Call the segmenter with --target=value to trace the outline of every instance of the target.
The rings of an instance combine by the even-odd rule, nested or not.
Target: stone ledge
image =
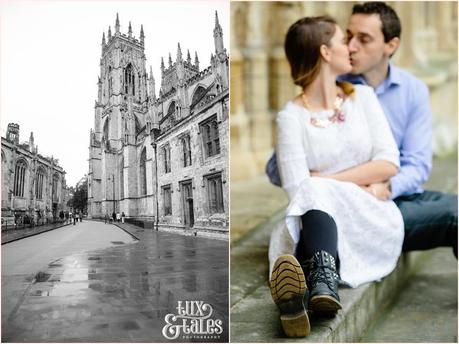
[[[369,283],[354,289],[348,288],[340,288],[340,295],[343,308],[335,318],[329,319],[310,318],[312,331],[310,335],[305,338],[294,339],[285,337],[281,327],[277,308],[271,299],[268,283],[268,260],[267,255],[270,233],[275,226],[282,225],[284,212],[282,211],[275,215],[266,223],[258,227],[232,246],[231,259],[231,342],[355,342],[359,340],[368,326],[379,312],[390,304],[396,294],[419,264],[431,254],[430,252],[412,252],[401,256],[396,268],[390,275],[378,282]]]

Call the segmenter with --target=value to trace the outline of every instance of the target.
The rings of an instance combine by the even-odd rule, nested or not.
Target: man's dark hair
[[[381,29],[384,36],[384,40],[386,43],[395,37],[400,37],[401,33],[401,25],[400,20],[398,16],[394,10],[389,6],[383,2],[368,2],[361,4],[357,4],[353,6],[352,14],[378,14],[382,23],[382,27]]]

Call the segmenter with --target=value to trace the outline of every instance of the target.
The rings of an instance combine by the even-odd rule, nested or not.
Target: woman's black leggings
[[[323,250],[327,252],[337,259],[337,230],[336,223],[330,215],[320,210],[310,210],[301,216],[302,228],[300,235],[300,239],[297,247],[296,256],[300,263],[312,257],[315,252]]]

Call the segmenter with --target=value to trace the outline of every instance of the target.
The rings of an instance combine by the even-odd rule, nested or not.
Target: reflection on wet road
[[[118,244],[112,247],[67,255],[49,262],[31,285],[30,276],[20,275],[3,277],[2,282],[2,302],[14,294],[13,285],[22,287],[22,295],[16,295],[17,302],[7,315],[2,312],[2,341],[43,342],[167,342],[161,333],[167,314],[176,313],[177,302],[187,300],[201,300],[213,306],[212,318],[223,320],[224,332],[218,339],[201,339],[193,341],[228,341],[228,242],[158,232],[150,232],[140,242],[129,244]],[[4,282],[10,295],[3,294]]]

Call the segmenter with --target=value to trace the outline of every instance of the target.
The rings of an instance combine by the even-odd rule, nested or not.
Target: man
[[[381,2],[370,2],[354,6],[347,30],[347,36],[352,68],[351,75],[345,75],[341,79],[357,84],[365,84],[373,88],[384,110],[400,152],[400,169],[398,174],[385,183],[379,183],[368,186],[379,199],[393,199],[401,211],[405,226],[404,251],[423,250],[443,246],[451,246],[457,259],[457,196],[434,191],[424,191],[421,186],[427,180],[431,170],[432,152],[431,143],[432,129],[428,87],[414,76],[390,64],[390,58],[396,51],[400,43],[401,24],[397,15],[392,8]],[[266,170],[272,183],[280,186],[280,181],[274,155],[268,163]]]

